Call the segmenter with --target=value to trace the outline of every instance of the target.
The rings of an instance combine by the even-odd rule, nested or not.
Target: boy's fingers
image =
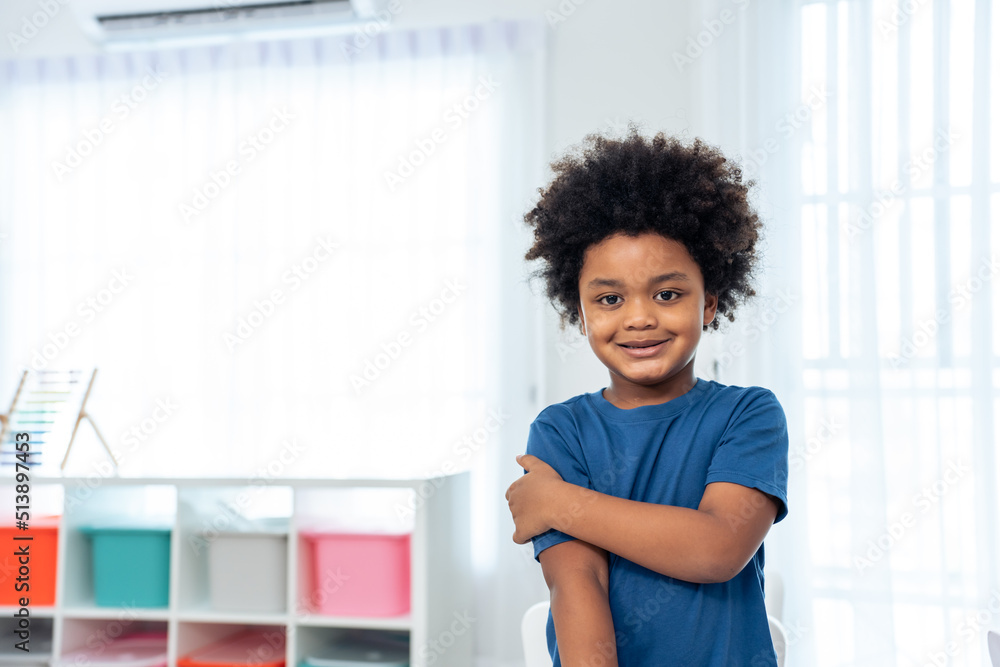
[[[524,454],[516,457],[518,464],[527,471],[537,463],[541,460],[533,455]]]

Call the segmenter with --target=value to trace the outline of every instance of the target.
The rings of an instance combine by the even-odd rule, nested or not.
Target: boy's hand
[[[533,537],[542,533],[552,527],[550,517],[562,487],[566,484],[555,470],[543,461],[532,455],[521,455],[515,458],[527,473],[511,484],[505,494],[515,525],[513,540],[519,544],[525,544]]]

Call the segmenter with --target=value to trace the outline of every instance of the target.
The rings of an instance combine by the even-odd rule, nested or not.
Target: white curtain
[[[409,477],[472,469],[478,651],[494,658],[514,658],[520,647],[510,642],[527,601],[501,582],[512,552],[503,489],[518,473],[512,457],[521,450],[534,413],[537,320],[525,280],[523,210],[541,179],[545,25],[539,22],[495,22],[409,31],[386,30],[348,58],[340,35],[0,63],[0,352],[0,399],[6,406],[22,369],[100,368],[88,410],[120,457],[122,473],[141,475],[223,475]],[[85,423],[80,451],[99,452]]]
[[[162,472],[167,465],[191,472],[182,455],[197,452],[200,470],[238,471],[265,460],[293,437],[306,447],[294,470],[326,474],[414,474],[444,463],[454,442],[486,421],[498,371],[498,238],[509,226],[498,204],[527,159],[524,143],[508,140],[521,107],[537,107],[530,58],[535,32],[499,24],[414,32],[387,32],[350,60],[340,49],[342,37],[8,63],[2,68],[3,124],[7,129],[3,165],[4,364],[9,385],[15,369],[96,364],[101,369],[90,410],[122,449],[121,433],[155,412],[157,398],[178,406],[122,465],[127,471]],[[63,347],[57,341],[71,323],[81,330]]]
[[[773,530],[767,541],[768,570],[785,579],[783,621],[790,631],[789,665],[987,665],[986,629],[1000,629],[1000,516],[997,424],[1000,291],[993,283],[1000,261],[1000,134],[990,125],[1000,109],[1000,12],[991,2],[785,1],[774,3],[710,3],[694,31],[707,30],[727,9],[732,19],[699,44],[703,50],[691,65],[700,83],[700,133],[743,159],[747,174],[756,179],[768,237],[757,305],[743,314],[728,334],[712,342],[724,382],[772,386],[788,413],[791,442],[788,519]]]

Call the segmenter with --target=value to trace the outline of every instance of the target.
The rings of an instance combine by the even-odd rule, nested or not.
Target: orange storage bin
[[[37,517],[28,521],[29,526],[28,530],[20,530],[13,526],[0,526],[0,545],[3,555],[0,559],[0,605],[11,606],[20,606],[20,597],[29,598],[29,604],[35,606],[53,606],[55,602],[59,517]],[[17,552],[25,546],[28,550],[28,576],[26,582],[19,582],[21,562]],[[15,591],[15,584],[28,583],[28,591]],[[16,537],[31,537],[31,540],[13,539]]]
[[[245,631],[225,638],[208,646],[197,650],[179,659],[176,667],[242,667],[250,664],[256,667],[285,667],[285,634],[283,630],[269,630],[260,629]]]

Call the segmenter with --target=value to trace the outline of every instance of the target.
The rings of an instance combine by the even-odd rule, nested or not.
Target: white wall
[[[637,120],[648,130],[682,131],[688,127],[694,89],[688,72],[681,75],[673,61],[673,53],[682,49],[691,31],[697,4],[675,0],[647,0],[627,4],[600,0],[508,0],[502,2],[482,0],[401,0],[403,8],[393,20],[398,29],[431,24],[472,22],[497,18],[557,16],[563,20],[550,24],[545,155],[548,162],[569,145],[579,142],[587,132],[608,128],[609,123]],[[4,0],[0,5],[0,60],[93,52],[96,48],[79,28],[69,0]],[[554,311],[547,305],[543,308],[550,315],[545,350],[549,352],[542,401],[547,405],[586,391],[594,391],[608,384],[607,372],[585,345],[559,348]],[[41,11],[40,1],[60,8],[39,33],[15,50],[8,34],[20,32],[24,20]],[[579,340],[573,334],[564,341]]]

